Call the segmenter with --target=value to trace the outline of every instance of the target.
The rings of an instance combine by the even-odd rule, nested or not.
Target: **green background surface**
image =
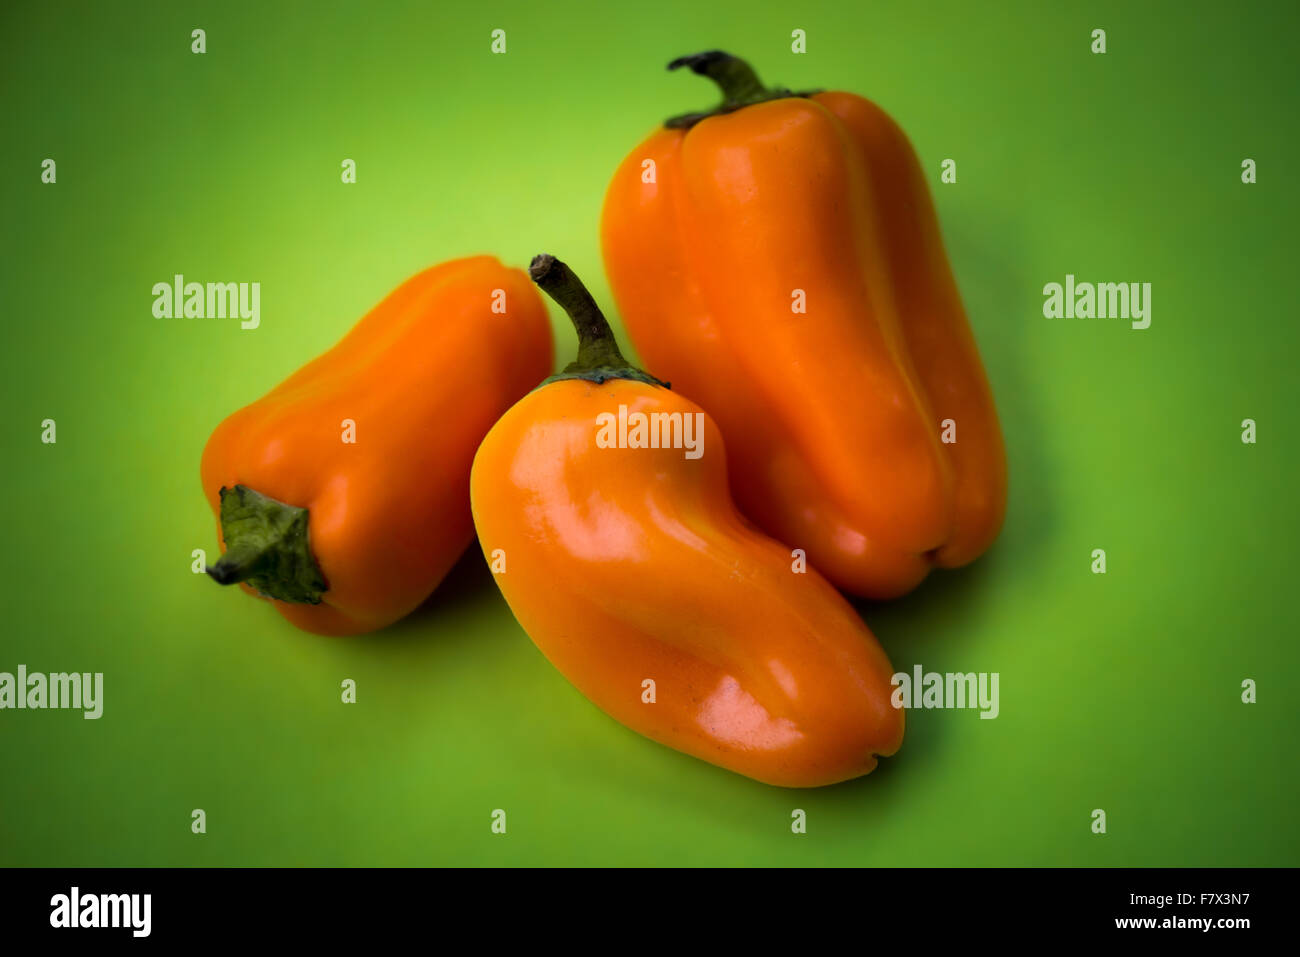
[[[1297,540],[1294,237],[1298,207],[1294,4],[889,4],[657,2],[645,4],[4,4],[0,172],[4,191],[1,491],[5,503],[0,670],[104,672],[105,716],[89,722],[73,711],[0,711],[0,862],[50,865],[373,864],[1296,865],[1297,607],[1289,543]],[[191,573],[191,549],[218,546],[198,481],[199,452],[214,425],[332,343],[391,288],[426,264],[486,250],[518,265],[543,248],[561,254],[609,302],[596,245],[601,198],[614,167],[661,118],[714,101],[703,79],[663,72],[670,57],[715,46],[746,56],[770,83],[859,91],[879,101],[907,129],[932,180],[948,246],[999,403],[1010,459],[1010,514],[995,549],[966,571],[937,574],[905,601],[861,610],[900,670],[999,672],[1002,712],[912,711],[902,752],[860,781],[806,793],[763,786],[650,743],[599,713],[545,661],[514,621],[475,548],[421,611],[374,637],[328,640],[294,630],[270,608]],[[262,328],[242,332],[235,322],[153,319],[151,286],[179,272],[195,280],[261,282]],[[1070,272],[1081,280],[1153,282],[1152,325],[1043,318],[1042,287]],[[957,159],[958,184],[939,185],[939,164]],[[1090,54],[1092,28],[1107,29],[1109,53]],[[489,53],[490,30],[507,30],[508,54]],[[358,184],[340,184],[342,158],[358,161]],[[1091,549],[1107,549],[1108,574],[1090,573]],[[1241,184],[1242,158],[1258,160],[1258,184]],[[57,445],[39,442],[43,418],[58,420]],[[1239,440],[1244,417],[1258,420],[1258,445]],[[508,811],[508,834],[490,833],[492,809]],[[808,53],[790,53],[791,29],[807,30]],[[791,809],[808,812],[807,835],[791,834]],[[57,184],[39,182],[43,158],[57,159]],[[190,53],[192,28],[207,30],[207,54]],[[1240,702],[1242,679],[1258,681],[1258,704]],[[1091,809],[1106,809],[1108,834],[1091,833]],[[191,834],[192,808],[207,811],[208,833]],[[340,704],[339,685],[356,679],[358,703]],[[555,313],[559,357],[574,344]]]

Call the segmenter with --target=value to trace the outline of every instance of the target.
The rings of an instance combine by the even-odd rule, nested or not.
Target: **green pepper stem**
[[[261,594],[284,602],[318,604],[328,587],[309,545],[309,509],[291,506],[242,485],[219,489],[220,504],[219,517],[226,551],[217,562],[205,569],[212,579],[223,586],[245,581]]]
[[[670,118],[664,124],[667,128],[686,129],[707,118],[736,111],[748,106],[777,99],[810,96],[817,91],[794,92],[783,87],[765,87],[754,70],[746,61],[720,50],[713,50],[677,58],[667,65],[670,72],[685,66],[697,74],[711,79],[721,90],[724,100],[712,110],[684,114]]]
[[[697,74],[713,80],[721,90],[725,103],[739,103],[762,97],[768,92],[761,82],[755,70],[744,60],[719,50],[714,50],[680,57],[669,63],[667,69],[673,71],[685,66]]]
[[[551,298],[565,310],[577,333],[579,341],[578,356],[566,372],[575,367],[589,369],[605,366],[616,367],[629,365],[618,346],[610,325],[588,290],[567,265],[550,254],[540,254],[533,259],[529,269],[530,277]]]
[[[531,261],[528,274],[536,284],[566,312],[578,336],[578,351],[576,359],[567,365],[562,372],[547,379],[543,384],[562,379],[584,379],[599,383],[611,378],[627,378],[665,387],[669,386],[630,364],[619,349],[613,332],[603,313],[585,286],[567,265],[550,254],[540,254]]]

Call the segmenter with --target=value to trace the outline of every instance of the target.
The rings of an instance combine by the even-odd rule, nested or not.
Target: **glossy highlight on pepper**
[[[725,444],[717,424],[695,404],[623,359],[600,309],[566,266],[552,257],[540,255],[529,270],[540,286],[567,310],[580,334],[579,358],[509,409],[487,435],[474,460],[471,488],[475,526],[495,579],[518,621],[547,659],[599,708],[630,728],[669,747],[763,782],[790,787],[820,786],[866,774],[901,745],[905,717],[890,704],[892,667],[878,643],[843,597],[787,547],[757,530],[739,515],[729,496]],[[622,409],[626,422],[656,423],[657,432],[618,428],[619,442],[609,443],[609,423]],[[698,457],[676,433],[686,422],[699,423]]]
[[[552,333],[542,299],[521,270],[507,268],[493,257],[479,256],[444,263],[417,274],[393,291],[337,344],[255,402],[234,413],[217,427],[204,449],[201,468],[202,487],[217,517],[224,555],[207,570],[213,579],[269,600],[286,619],[307,631],[332,635],[358,634],[380,628],[408,614],[434,590],[474,536],[468,501],[469,470],[479,442],[499,415],[552,369]]]
[[[629,154],[609,184],[602,220],[602,248],[611,286],[629,335],[643,359],[714,416],[727,436],[733,492],[743,512],[781,541],[806,549],[810,562],[839,587],[860,596],[883,599],[908,593],[934,568],[969,564],[989,547],[1000,530],[1006,506],[1006,455],[993,397],[947,258],[925,177],[905,133],[878,106],[849,92],[799,93],[765,87],[745,62],[717,50],[673,61],[717,82],[725,96],[718,108],[673,118]]]

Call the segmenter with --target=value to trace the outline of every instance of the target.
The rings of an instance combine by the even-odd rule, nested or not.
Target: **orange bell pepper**
[[[992,544],[1002,524],[1006,499],[1006,458],[994,401],[946,256],[925,178],[905,134],[878,106],[856,95],[836,92],[805,94],[765,89],[745,62],[717,51],[674,61],[718,82],[725,100],[716,110],[672,119],[627,156],[609,186],[603,214],[602,245],[609,278],[627,330],[643,359],[716,417],[728,441],[732,489],[742,510],[775,538],[806,550],[811,562],[840,588],[870,598],[895,598],[916,586],[933,566],[956,567],[974,560]]]
[[[529,273],[568,312],[579,333],[578,359],[517,403],[488,433],[474,460],[471,481],[473,515],[481,545],[515,617],[546,657],[588,698],[613,718],[655,741],[760,781],[790,787],[825,785],[866,774],[900,746],[905,716],[890,703],[892,666],[868,629],[840,594],[814,570],[798,571],[790,549],[757,531],[740,517],[728,493],[725,449],[718,426],[699,407],[624,360],[598,307],[567,267],[549,256],[538,256]]]
[[[474,536],[468,504],[469,471],[477,445],[500,414],[550,372],[554,356],[545,304],[521,270],[506,268],[493,257],[481,256],[446,263],[419,273],[392,292],[333,347],[252,404],[237,411],[218,426],[204,449],[201,466],[202,487],[217,517],[224,554],[207,572],[220,584],[241,583],[246,591],[267,599],[294,625],[314,633],[340,635],[374,631],[408,614],[433,591]]]

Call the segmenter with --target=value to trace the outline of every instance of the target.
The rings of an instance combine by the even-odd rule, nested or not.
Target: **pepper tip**
[[[710,50],[702,52],[678,57],[667,65],[667,70],[673,71],[683,67],[688,67],[694,72],[702,75],[706,73],[708,65],[722,59],[729,59],[730,55],[720,50]]]
[[[534,257],[531,262],[529,268],[529,276],[534,282],[538,282],[548,274],[556,262],[556,258],[552,254],[543,253]]]

